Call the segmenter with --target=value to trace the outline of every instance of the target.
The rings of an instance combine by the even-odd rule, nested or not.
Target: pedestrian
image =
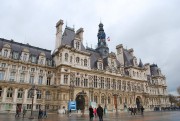
[[[93,121],[93,117],[94,117],[93,113],[93,109],[91,105],[89,108],[89,115],[90,121]]]
[[[19,116],[17,117],[19,117],[20,110],[18,106],[16,108],[16,112],[15,117]]]
[[[97,114],[99,118],[99,121],[103,121],[103,109],[100,105],[99,103],[97,110]]]
[[[45,109],[43,113],[43,117],[47,118],[47,110]]]
[[[39,110],[38,119],[41,119],[43,114],[42,110],[40,108]]]
[[[94,108],[94,115],[96,118],[97,114],[97,110],[98,109]]]
[[[144,109],[142,105],[141,107],[141,115],[143,115],[144,111]]]
[[[71,118],[71,107],[69,110],[69,115]]]
[[[23,111],[23,119],[26,114],[26,110],[24,106]]]
[[[134,115],[136,115],[137,108],[135,107],[134,106],[133,111]]]

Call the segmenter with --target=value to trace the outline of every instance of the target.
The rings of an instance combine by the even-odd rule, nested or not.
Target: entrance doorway
[[[116,111],[117,109],[117,95],[114,95],[114,104]]]
[[[137,96],[136,100],[136,104],[138,111],[140,109],[142,104],[141,97],[139,96]]]
[[[77,110],[84,110],[86,105],[88,104],[87,96],[85,92],[84,94],[83,90],[82,92],[78,93],[76,99],[76,106]]]

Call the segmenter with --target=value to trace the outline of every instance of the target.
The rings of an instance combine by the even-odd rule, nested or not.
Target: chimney
[[[133,56],[135,55],[133,53],[134,51],[132,48],[127,51]]]
[[[59,48],[60,44],[61,46],[62,34],[62,27],[64,23],[63,24],[63,20],[60,19],[56,24],[56,38],[55,49]]]
[[[83,28],[79,28],[76,32],[76,37],[80,39],[83,44],[83,32],[84,32]]]

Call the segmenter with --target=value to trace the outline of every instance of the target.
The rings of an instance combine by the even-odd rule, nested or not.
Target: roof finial
[[[67,26],[67,19],[66,21],[66,28]]]

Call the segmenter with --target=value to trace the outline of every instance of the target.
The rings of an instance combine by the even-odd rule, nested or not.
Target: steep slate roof
[[[26,48],[29,49],[30,55],[34,55],[38,57],[41,52],[44,52],[47,59],[51,60],[52,58],[51,54],[51,50],[44,49],[37,47],[32,46],[28,44],[24,44],[16,42],[15,42],[12,40],[8,40],[1,38],[0,39],[0,49],[2,49],[4,44],[9,44],[11,47],[12,52],[14,52],[14,51],[19,53],[20,55],[22,51],[25,47]]]
[[[62,36],[61,46],[62,45],[68,45],[72,47],[73,47],[74,42],[73,44],[74,41],[73,41],[75,38],[75,33],[74,29],[66,26],[66,27]],[[85,47],[84,46],[82,42],[81,44],[81,51],[86,51]]]
[[[96,61],[97,63],[98,58],[101,58],[100,54],[93,49],[91,48],[87,48],[86,51],[90,53],[91,53],[90,59],[91,63],[90,61],[91,65],[91,68],[97,68]]]
[[[156,76],[161,75],[159,73],[159,69],[157,65],[155,64],[154,64],[150,65],[150,67],[151,75]]]
[[[129,53],[127,49],[123,49],[124,58],[124,62],[125,66],[128,66],[133,65],[133,61],[132,63],[134,57]]]

